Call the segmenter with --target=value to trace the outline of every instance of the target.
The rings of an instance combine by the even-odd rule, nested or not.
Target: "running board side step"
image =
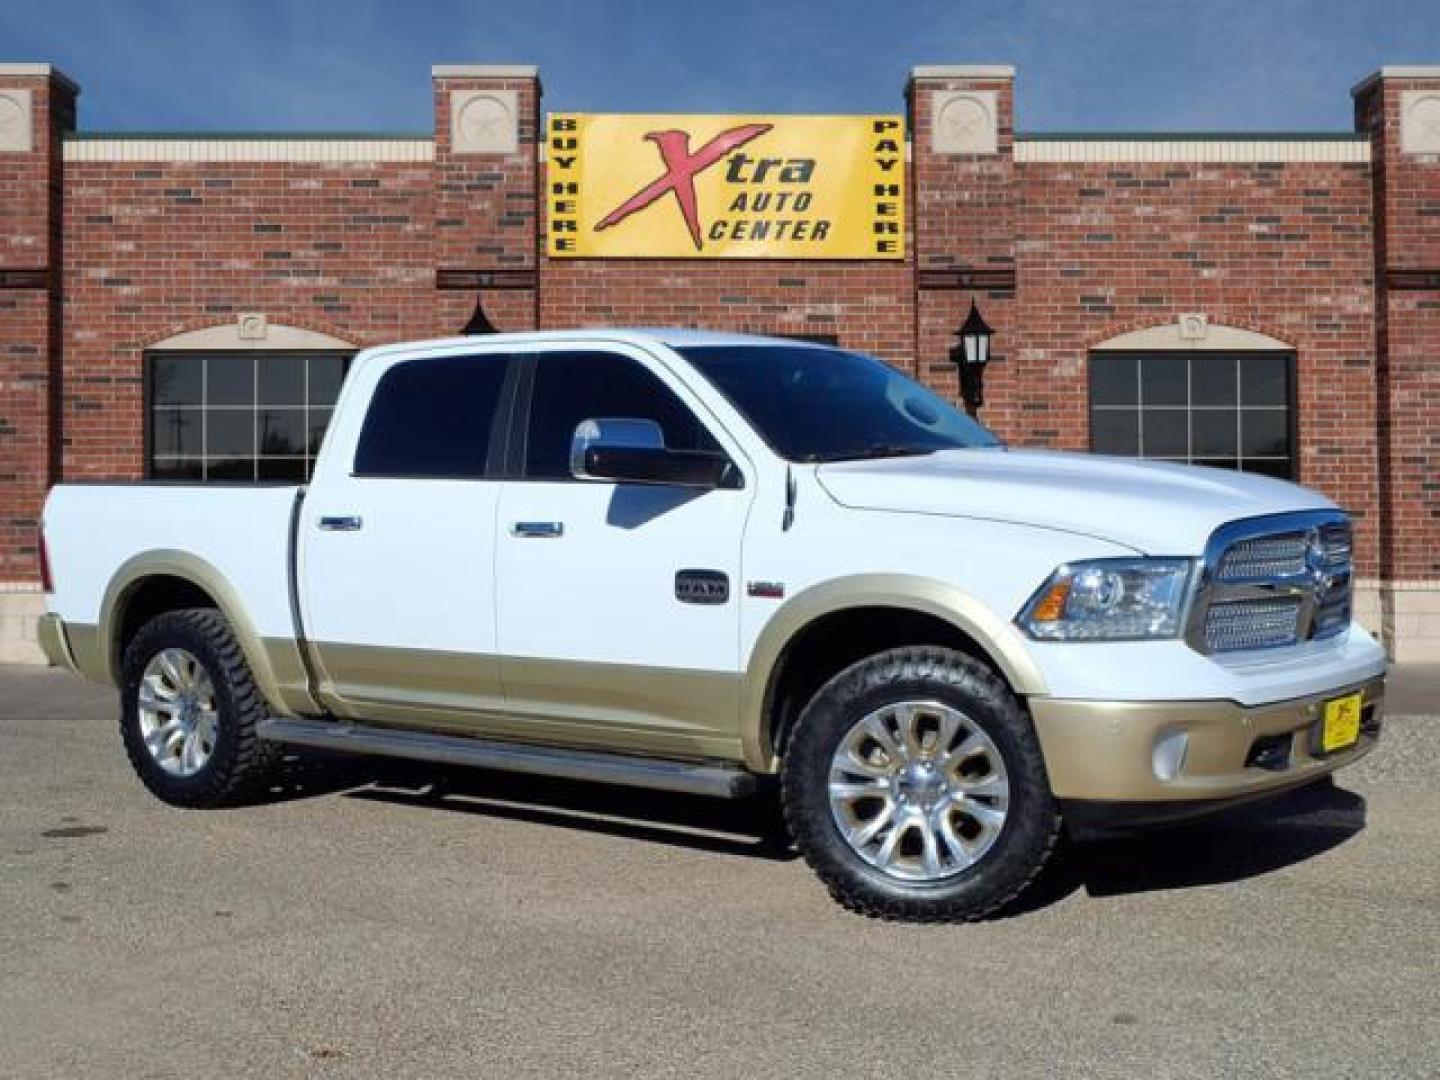
[[[519,744],[465,737],[357,726],[346,723],[270,718],[257,725],[258,737],[271,741],[343,752],[375,755],[687,793],[732,799],[747,796],[755,790],[755,776],[730,766]]]

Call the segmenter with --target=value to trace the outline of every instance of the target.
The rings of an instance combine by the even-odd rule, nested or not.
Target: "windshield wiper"
[[[921,447],[879,443],[871,445],[860,450],[834,455],[816,456],[815,460],[819,462],[838,462],[896,457],[926,456],[937,452],[939,447]]]

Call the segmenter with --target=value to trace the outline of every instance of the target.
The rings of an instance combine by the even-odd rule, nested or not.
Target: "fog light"
[[[1252,743],[1245,762],[1246,767],[1256,767],[1270,771],[1282,772],[1290,768],[1293,748],[1293,736],[1289,733],[1279,735],[1261,736]]]
[[[1184,766],[1188,748],[1188,733],[1180,730],[1164,731],[1156,740],[1152,755],[1152,768],[1155,776],[1162,781],[1172,781],[1179,775]]]

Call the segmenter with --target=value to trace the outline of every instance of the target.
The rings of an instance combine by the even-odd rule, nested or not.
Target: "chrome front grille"
[[[1216,575],[1220,581],[1232,581],[1290,575],[1303,572],[1307,547],[1305,533],[1291,533],[1277,536],[1262,536],[1236,542],[1222,556]]]
[[[1279,515],[1230,523],[1216,531],[1208,544],[1197,593],[1187,628],[1187,641],[1200,652],[1219,653],[1280,647],[1339,634],[1349,625],[1351,615],[1352,543],[1350,522],[1341,513],[1330,511]]]
[[[1298,638],[1298,623],[1302,608],[1299,598],[1283,596],[1271,599],[1239,600],[1211,604],[1205,613],[1204,635],[1210,652],[1228,652],[1293,644]]]

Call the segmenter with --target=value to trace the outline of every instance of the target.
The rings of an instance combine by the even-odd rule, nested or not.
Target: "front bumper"
[[[1249,708],[1230,701],[1117,702],[1032,697],[1030,706],[1055,797],[1062,802],[1122,804],[1151,807],[1153,820],[1174,819],[1306,784],[1353,762],[1370,751],[1378,739],[1384,692],[1383,676],[1338,687],[1322,693]],[[1362,693],[1362,721],[1359,741],[1345,750],[1321,755],[1314,735],[1324,702],[1358,691]],[[1183,756],[1175,754],[1177,744],[1184,742]]]

